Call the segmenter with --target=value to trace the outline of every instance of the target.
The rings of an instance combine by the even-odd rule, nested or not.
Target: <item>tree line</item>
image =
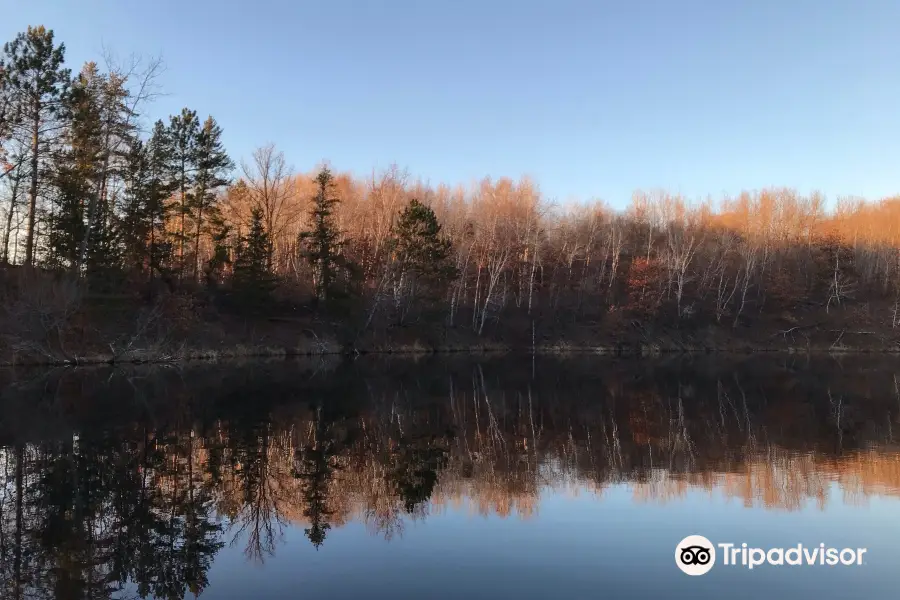
[[[396,166],[363,178],[324,167],[312,173],[297,173],[273,144],[263,145],[238,167],[224,147],[220,124],[189,109],[146,127],[146,111],[155,94],[160,62],[86,63],[75,76],[65,65],[65,48],[45,27],[30,27],[4,46],[0,67],[0,141],[1,263],[72,274],[95,290],[141,291],[150,299],[164,293],[216,299],[222,305],[271,314],[299,306],[344,308],[361,330],[410,325],[465,329],[478,335],[506,331],[549,339],[574,326],[625,327],[634,322],[687,328],[711,325],[732,330],[767,319],[780,321],[780,331],[793,331],[799,315],[814,312],[824,320],[846,320],[887,331],[900,327],[900,197],[871,202],[843,197],[830,207],[822,195],[777,188],[696,202],[664,192],[635,192],[627,209],[614,210],[601,201],[565,205],[548,200],[533,181],[488,178],[467,186],[429,185]]]

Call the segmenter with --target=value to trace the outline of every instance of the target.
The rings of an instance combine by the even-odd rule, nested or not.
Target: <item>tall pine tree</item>
[[[108,247],[108,242],[117,235],[112,217],[115,203],[111,195],[116,187],[109,184],[121,175],[129,149],[138,134],[134,122],[136,100],[125,86],[128,76],[116,71],[100,74],[95,63],[88,63],[81,74],[88,82],[87,88],[97,109],[99,136],[96,172],[87,205],[86,214],[88,226],[79,247],[79,266],[86,261],[96,265],[98,260],[105,261],[109,259],[106,249],[95,249],[91,247],[93,243]]]
[[[162,121],[157,121],[147,143],[134,142],[128,155],[125,193],[123,200],[121,226],[127,265],[137,272],[147,272],[151,284],[155,275],[171,266],[172,244],[165,227],[169,211],[168,201],[175,188],[173,164],[173,151],[170,133]]]
[[[53,192],[46,226],[47,238],[48,262],[50,266],[78,270],[81,262],[80,247],[82,240],[89,236],[88,227],[85,222],[85,208],[89,205],[92,193],[99,177],[102,158],[102,128],[100,116],[100,90],[104,83],[93,63],[88,63],[72,83],[65,107],[65,120],[69,121],[63,140],[65,144],[56,154],[52,171]]]
[[[212,117],[208,117],[198,135],[195,154],[196,168],[195,187],[191,197],[190,207],[195,225],[194,236],[194,278],[196,279],[199,271],[201,234],[205,223],[217,220],[219,191],[229,184],[228,174],[235,166],[225,151],[221,140],[222,130]]]
[[[185,265],[185,247],[189,235],[186,226],[186,220],[190,212],[190,193],[195,181],[196,167],[196,148],[200,130],[196,112],[185,107],[179,115],[170,117],[169,134],[171,138],[173,154],[172,156],[178,195],[178,221],[177,244],[179,251],[179,263],[178,268],[179,276],[183,276]]]
[[[125,190],[122,198],[120,227],[126,268],[137,274],[143,271],[147,257],[148,241],[150,234],[150,221],[146,203],[146,194],[149,174],[147,145],[137,138],[132,144],[127,156],[124,172]]]
[[[46,158],[60,131],[59,117],[67,95],[70,73],[64,66],[65,45],[55,45],[53,31],[41,26],[29,27],[26,32],[21,33],[11,42],[5,44],[3,50],[3,62],[6,73],[5,85],[9,96],[8,114],[17,114],[16,124],[27,132],[31,141],[28,159],[29,174],[28,191],[28,216],[25,249],[25,264],[30,267],[34,264],[35,255],[37,202],[39,194],[40,175]]]
[[[316,301],[325,304],[330,294],[334,291],[335,283],[342,270],[346,270],[350,266],[341,252],[346,243],[334,220],[334,208],[340,201],[334,195],[334,187],[333,176],[328,168],[324,167],[316,177],[317,191],[313,199],[313,206],[310,213],[310,229],[300,233],[298,242],[301,249],[301,255],[313,268]]]

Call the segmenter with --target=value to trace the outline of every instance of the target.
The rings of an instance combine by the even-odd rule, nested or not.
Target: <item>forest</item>
[[[163,63],[155,59],[102,57],[74,69],[65,63],[65,45],[40,25],[4,44],[0,66],[0,363],[135,361],[260,354],[505,350],[560,351],[579,349],[640,354],[673,351],[895,351],[900,350],[900,199],[834,198],[775,187],[727,197],[692,199],[657,190],[635,192],[624,210],[600,200],[561,203],[543,195],[536,181],[489,177],[467,184],[430,184],[397,166],[365,174],[342,172],[326,164],[296,171],[275,144],[263,143],[247,158],[229,156],[216,118],[193,109],[150,122]]]

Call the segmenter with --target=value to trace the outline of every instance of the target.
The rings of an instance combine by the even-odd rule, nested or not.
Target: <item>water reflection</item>
[[[777,364],[757,361],[723,365],[667,363],[525,360],[508,358],[481,363],[442,361],[419,363],[359,361],[354,364],[295,363],[4,373],[0,428],[2,487],[0,494],[0,593],[5,598],[183,597],[203,594],[212,562],[224,547],[241,547],[248,562],[263,563],[278,552],[286,529],[296,526],[316,549],[329,543],[329,535],[351,522],[363,522],[371,535],[391,540],[413,522],[451,510],[530,520],[540,512],[540,499],[550,493],[588,492],[601,496],[610,486],[628,484],[635,502],[667,503],[697,489],[735,499],[745,505],[781,511],[828,507],[829,503],[863,504],[872,496],[900,496],[900,463],[894,434],[900,413],[900,365],[867,363]]]

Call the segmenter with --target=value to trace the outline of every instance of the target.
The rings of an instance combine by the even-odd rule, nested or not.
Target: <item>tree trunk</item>
[[[91,195],[89,201],[87,219],[87,225],[82,239],[80,245],[77,264],[75,266],[75,271],[80,272],[82,266],[86,264],[92,227],[96,218],[98,201],[100,197],[105,192],[110,153],[109,149],[110,139],[109,131],[107,131],[104,148],[104,161],[102,167],[101,175],[97,183],[97,188],[95,193]],[[111,125],[107,123],[107,129]]]
[[[529,279],[528,302],[527,313],[530,317],[532,313],[533,300],[534,282],[535,278],[538,249],[538,239],[537,234],[535,234],[530,275]],[[532,318],[532,327],[534,322]]]
[[[22,573],[22,561],[23,555],[22,548],[24,533],[24,465],[25,455],[24,448],[21,444],[16,447],[16,461],[15,484],[16,492],[14,558],[13,572],[16,599],[21,598],[21,588],[23,580]]]
[[[197,281],[200,265],[199,247],[201,234],[202,212],[202,203],[198,205],[198,210],[194,249],[195,250],[193,278]],[[271,269],[271,264],[268,264],[269,268]],[[269,263],[271,263],[271,258],[269,259]]]
[[[29,193],[29,213],[26,242],[25,259],[24,264],[27,269],[33,267],[34,255],[35,226],[38,185],[40,111],[39,109],[34,112],[33,120],[32,139],[31,174],[31,183]]]
[[[185,227],[186,203],[186,163],[183,158],[181,162],[180,187],[181,202],[180,213],[180,242],[179,265],[179,281],[183,280],[184,268]]]
[[[149,293],[152,298],[154,295],[153,287],[154,277],[154,258],[155,238],[155,215],[151,214],[149,238],[148,258],[149,264],[148,263],[149,273]]]
[[[9,264],[9,248],[12,226],[12,216],[15,209],[19,186],[21,178],[21,173],[17,170],[13,182],[9,206],[4,233],[3,246],[3,263]]]

